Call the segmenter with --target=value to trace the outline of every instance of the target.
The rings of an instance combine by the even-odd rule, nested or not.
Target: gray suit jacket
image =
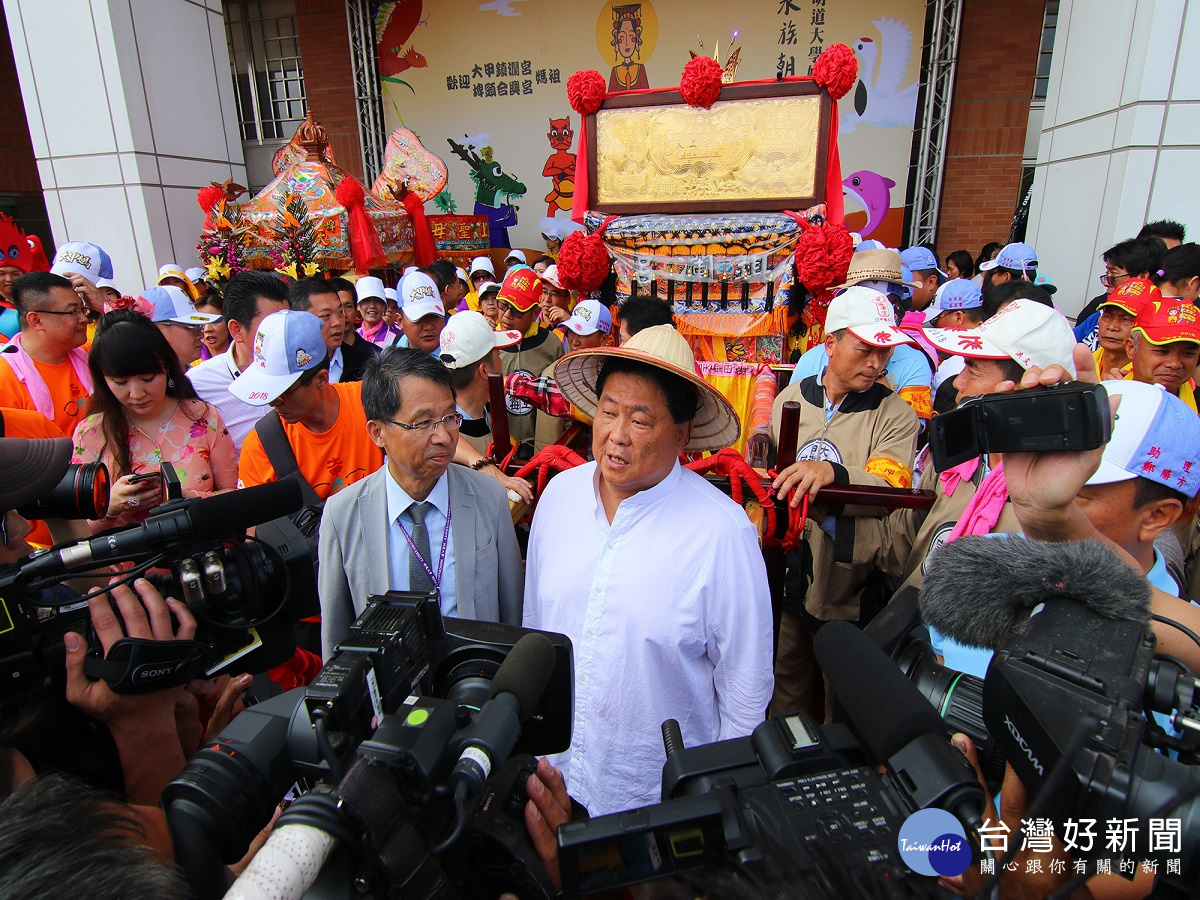
[[[505,489],[493,478],[453,464],[448,469],[458,617],[521,625],[524,573]],[[322,611],[322,648],[324,659],[329,659],[336,644],[342,640],[372,594],[384,594],[389,587],[388,532],[385,466],[330,497],[324,507],[320,529],[319,593]]]

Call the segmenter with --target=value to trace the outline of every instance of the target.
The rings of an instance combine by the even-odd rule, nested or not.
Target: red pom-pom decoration
[[[854,250],[853,241],[847,229],[842,225],[826,223],[824,225],[807,227],[800,236],[795,253],[795,259],[798,279],[811,294],[816,294],[845,279]]]
[[[560,249],[557,264],[558,277],[563,287],[569,290],[589,292],[596,290],[602,285],[610,270],[610,261],[608,251],[602,238],[597,234],[587,234],[581,231],[574,231],[564,240]]]
[[[214,208],[226,197],[225,192],[221,187],[214,185],[209,185],[199,190],[197,194],[197,200],[200,207],[206,214],[211,213]]]
[[[818,85],[826,90],[835,101],[839,100],[848,93],[858,77],[858,62],[851,48],[844,44],[838,43],[829,46],[820,54],[813,66],[813,76]]]
[[[686,102],[691,106],[709,109],[719,96],[722,85],[723,68],[715,59],[705,56],[697,56],[689,61],[684,67],[680,82],[680,92]]]
[[[335,191],[335,196],[339,204],[348,210],[364,202],[365,194],[362,185],[352,177],[345,177],[338,184]]]
[[[606,81],[601,73],[593,69],[577,71],[569,77],[566,87],[568,101],[573,110],[583,116],[593,114],[598,111],[606,95],[607,89]]]

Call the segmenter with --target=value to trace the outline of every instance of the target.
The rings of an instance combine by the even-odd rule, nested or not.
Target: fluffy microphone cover
[[[1080,602],[1102,617],[1147,622],[1149,614],[1150,586],[1146,578],[1117,557],[1108,547],[1097,541],[1051,543],[1014,536],[1005,538],[968,536],[940,547],[929,559],[929,569],[922,583],[919,603],[924,622],[966,646],[996,649],[1035,605],[1049,600],[1065,598]]]

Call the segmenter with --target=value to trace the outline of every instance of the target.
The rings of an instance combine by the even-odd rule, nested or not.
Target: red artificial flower
[[[691,106],[709,109],[719,96],[722,85],[723,68],[715,59],[705,56],[697,56],[689,61],[684,67],[680,82],[680,92],[686,102]]]
[[[820,54],[813,66],[813,76],[818,85],[826,90],[835,101],[839,100],[848,93],[858,77],[858,62],[851,48],[844,44],[838,43],[829,46]]]
[[[564,289],[588,292],[598,289],[608,275],[610,268],[610,261],[607,248],[599,234],[586,234],[581,231],[574,231],[564,240],[561,246],[557,263],[558,277]]]
[[[795,256],[798,280],[810,293],[815,294],[844,281],[854,250],[852,237],[844,226],[827,223],[819,226],[810,226],[804,229],[798,241]]]
[[[226,197],[224,190],[220,187],[215,185],[209,185],[199,190],[197,194],[197,201],[201,208],[206,214],[211,213],[214,208]]]
[[[566,88],[568,101],[572,109],[582,116],[593,114],[598,111],[606,95],[607,87],[604,77],[601,73],[593,69],[577,71],[569,77]]]

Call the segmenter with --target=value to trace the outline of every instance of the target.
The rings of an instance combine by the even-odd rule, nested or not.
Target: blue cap
[[[79,274],[95,283],[98,278],[113,279],[113,270],[110,257],[100,246],[89,242],[76,241],[65,243],[58,248],[50,271],[56,275]]]
[[[885,244],[873,239],[868,239],[860,242],[858,246],[855,248],[855,252],[858,252],[866,250],[879,250],[888,249]]]
[[[981,307],[983,302],[981,289],[973,280],[958,278],[946,282],[938,288],[933,301],[925,311],[924,326],[930,326],[944,312]]]
[[[1036,250],[1030,245],[1022,242],[1015,242],[1007,245],[1003,248],[995,259],[981,263],[979,267],[982,272],[998,267],[1024,272],[1028,270],[1037,268],[1038,262]]]
[[[1043,273],[1039,272],[1033,282],[1037,286],[1041,287],[1048,293],[1052,295],[1056,293],[1058,289],[1051,279]]]
[[[325,360],[327,351],[322,333],[322,320],[310,312],[285,309],[268,315],[263,319],[255,336],[251,364],[227,387],[231,394],[251,405],[264,406],[275,400],[296,382],[306,371],[317,367]]]
[[[939,268],[937,256],[927,248],[922,246],[915,246],[904,250],[900,254],[902,263],[906,265],[913,271],[924,270],[931,270],[936,271],[943,281],[947,279],[949,275]]]
[[[176,324],[197,327],[221,321],[222,316],[197,312],[193,302],[181,289],[172,285],[166,286],[154,286],[145,290],[141,296],[151,307],[149,316],[153,323]]]

